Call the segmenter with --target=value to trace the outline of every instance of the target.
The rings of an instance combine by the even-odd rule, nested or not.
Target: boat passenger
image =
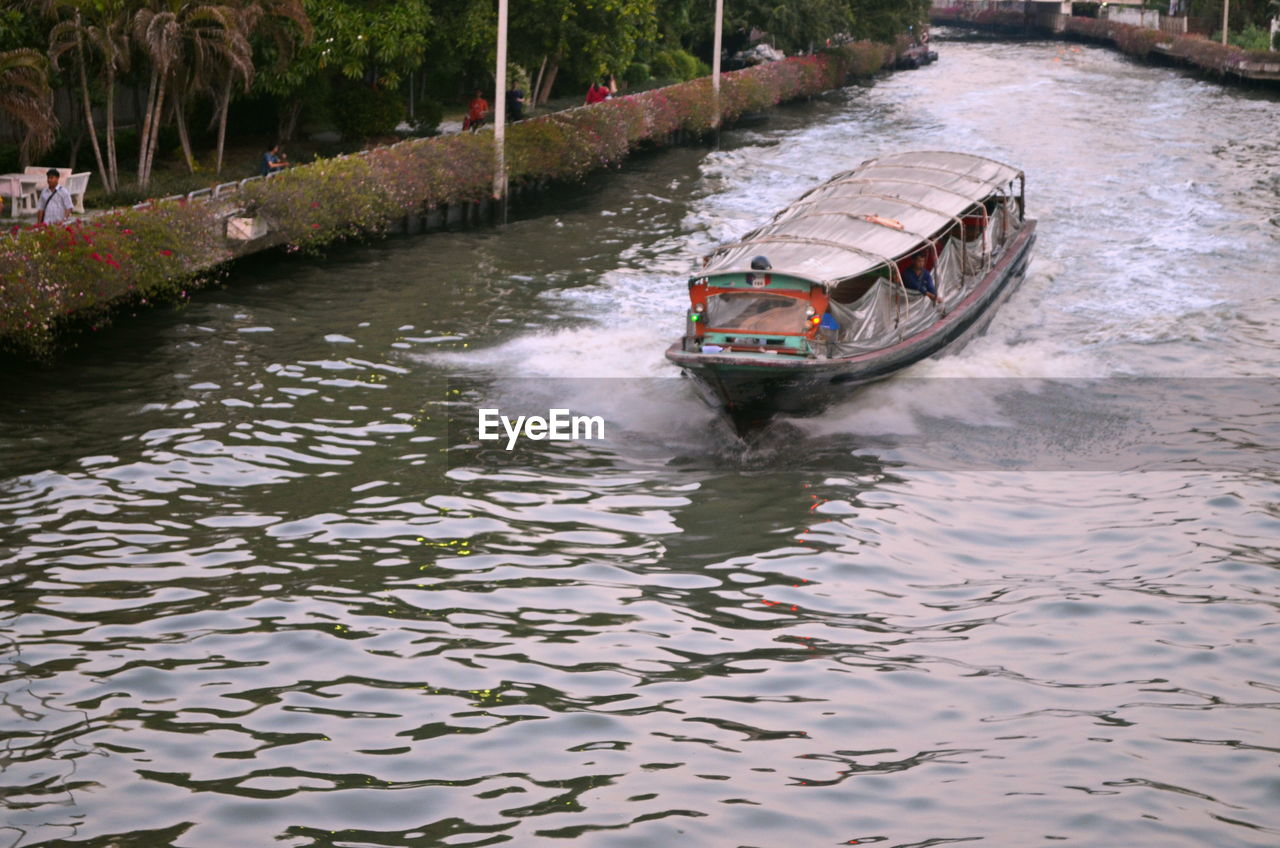
[[[912,266],[903,272],[902,277],[903,284],[907,289],[923,294],[934,302],[938,302],[935,283],[930,271],[925,267],[926,259],[924,253],[917,253],[913,259]]]
[[[767,257],[761,255],[753,258],[751,262],[751,268],[754,270],[770,270],[772,266]]]

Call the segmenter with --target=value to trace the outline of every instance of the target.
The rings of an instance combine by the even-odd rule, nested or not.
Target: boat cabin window
[[[843,281],[829,291],[829,296],[831,300],[844,304],[851,304],[863,297],[871,288],[879,278],[886,277],[889,273],[882,267],[871,273]]]
[[[713,328],[744,330],[761,333],[799,333],[804,331],[808,301],[800,298],[754,292],[734,292],[714,295],[708,298],[707,311],[707,326]]]

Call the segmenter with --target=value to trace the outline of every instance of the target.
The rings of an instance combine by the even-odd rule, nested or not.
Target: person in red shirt
[[[585,105],[589,105],[602,102],[610,96],[610,89],[604,82],[592,84],[587,93],[585,101]]]
[[[482,125],[491,106],[483,97],[481,92],[478,88],[468,106],[468,111],[463,123],[463,130],[475,131]]]

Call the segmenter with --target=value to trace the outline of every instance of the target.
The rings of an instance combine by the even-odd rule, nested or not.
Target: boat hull
[[[858,386],[886,378],[916,362],[947,350],[955,350],[986,329],[998,305],[1021,284],[1035,239],[1036,222],[1029,218],[981,281],[942,318],[925,330],[888,347],[854,356],[810,359],[779,355],[769,356],[685,351],[679,340],[666,351],[666,356],[696,380],[708,401],[723,408],[739,426],[765,420],[779,412],[798,415],[814,415]]]

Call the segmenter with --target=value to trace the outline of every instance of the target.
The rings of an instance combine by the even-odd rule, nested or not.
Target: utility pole
[[[1221,42],[1224,46],[1228,44],[1228,32],[1229,4],[1230,0],[1223,0],[1223,9],[1222,32]]]
[[[720,85],[721,63],[723,16],[723,0],[716,0],[715,9],[713,60],[712,78],[713,82],[713,103],[714,113],[712,126],[718,129],[720,125]]]
[[[493,191],[493,198],[501,207],[501,219],[505,221],[507,185],[507,174],[505,164],[505,132],[507,76],[507,42],[508,0],[499,0],[498,5],[497,54],[495,78],[496,82],[494,116],[494,141],[495,163]]]

